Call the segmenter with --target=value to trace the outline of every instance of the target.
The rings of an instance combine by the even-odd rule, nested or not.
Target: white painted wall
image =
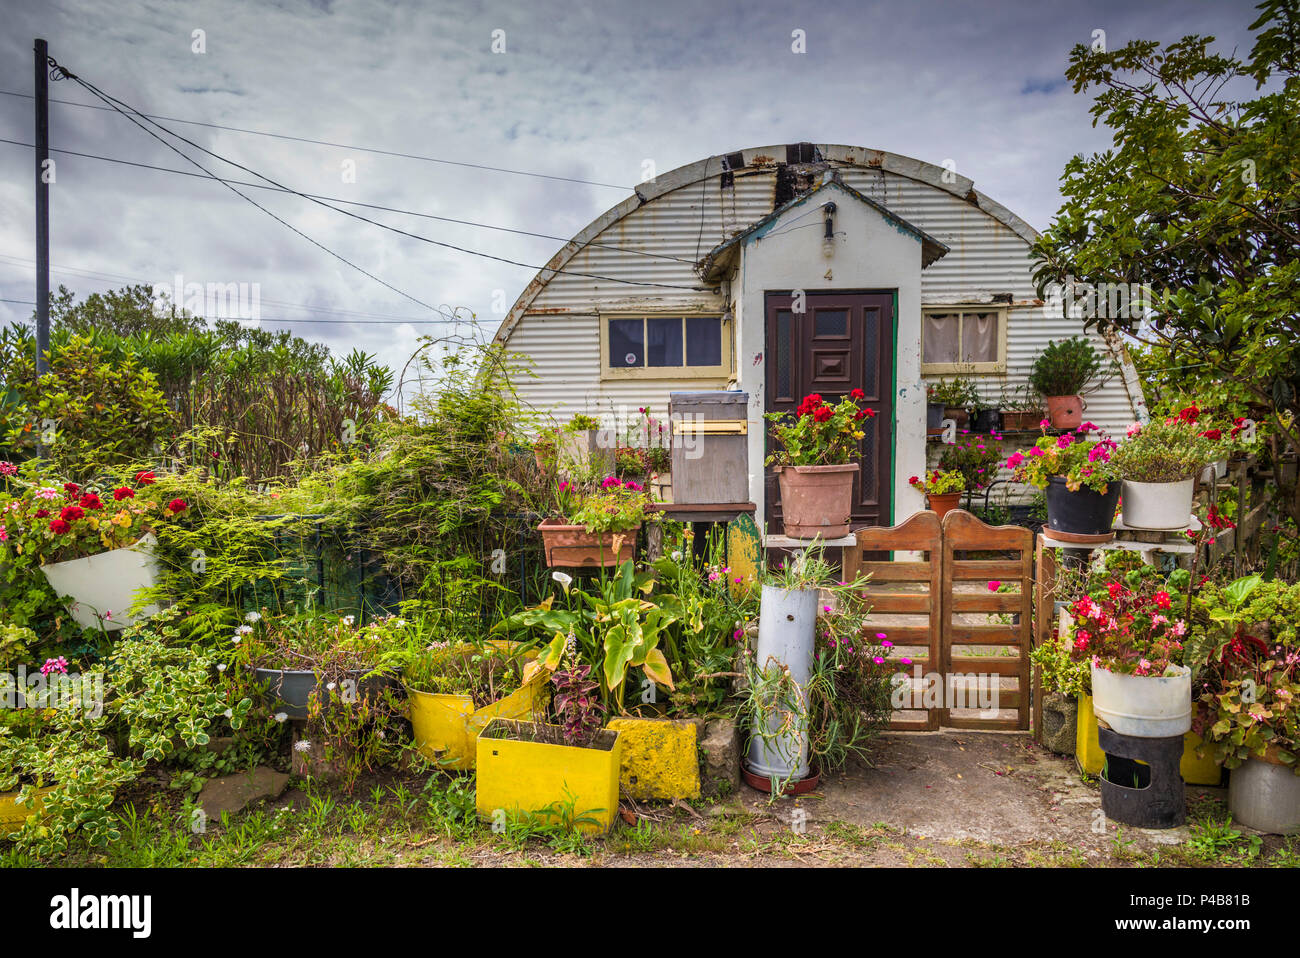
[[[901,519],[924,507],[924,499],[906,481],[925,466],[925,391],[920,375],[921,244],[917,236],[901,229],[844,190],[832,184],[788,210],[767,229],[746,239],[734,289],[738,307],[738,387],[750,393],[749,422],[750,495],[760,518],[764,515],[764,403],[766,366],[764,300],[766,291],[801,289],[806,291],[849,290],[897,290],[896,340],[894,514]],[[830,259],[824,258],[820,225],[783,232],[787,227],[821,223],[820,214],[804,215],[830,199],[836,203],[836,250]]]

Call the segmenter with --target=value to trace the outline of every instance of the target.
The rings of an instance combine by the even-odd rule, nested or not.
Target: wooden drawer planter
[[[733,503],[749,501],[748,428],[748,393],[741,391],[709,391],[705,392],[670,392],[669,397],[669,415],[672,426],[672,495],[674,504]]]
[[[542,536],[547,566],[589,568],[613,567],[635,557],[636,541],[641,526],[618,533],[591,533],[580,525],[568,525],[557,519],[546,519],[537,527]]]
[[[476,807],[480,817],[493,822],[500,811],[543,816],[555,821],[561,809],[572,803],[572,816],[579,831],[598,834],[608,831],[617,816],[622,741],[619,732],[606,729],[597,733],[591,747],[576,747],[532,740],[540,727],[557,734],[559,727],[497,718],[491,721],[476,741],[477,770]]]
[[[623,743],[620,776],[621,787],[631,798],[667,800],[700,798],[701,788],[698,749],[698,725],[694,722],[668,719],[622,716],[609,719],[607,728],[618,733]]]

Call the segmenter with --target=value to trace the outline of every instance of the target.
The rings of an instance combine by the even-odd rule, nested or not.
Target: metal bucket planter
[[[999,430],[1001,422],[1001,412],[996,409],[980,409],[975,414],[972,420],[972,429],[978,433],[993,433]]]
[[[601,834],[609,829],[617,816],[622,745],[620,732],[607,729],[598,731],[589,747],[570,746],[535,740],[542,729],[554,737],[560,730],[555,726],[493,718],[476,741],[476,808],[480,817],[496,823],[501,813],[521,812],[562,822],[566,809],[578,831]]]
[[[927,405],[927,430],[930,432],[937,432],[942,430],[946,408],[945,404],[941,403],[929,402]]]
[[[608,720],[607,729],[618,732],[622,743],[620,782],[622,790],[634,799],[683,800],[699,798],[701,793],[697,723],[689,720],[619,716]]]
[[[1126,527],[1154,531],[1181,531],[1190,525],[1195,480],[1190,479],[1168,483],[1152,483],[1123,480],[1122,485],[1123,496],[1121,509],[1123,522]]]
[[[148,605],[135,617],[128,614],[138,591],[156,585],[160,568],[152,551],[157,539],[147,534],[131,546],[103,552],[92,556],[43,565],[42,570],[51,586],[60,597],[70,600],[69,607],[74,621],[83,628],[115,631],[123,629],[158,612],[160,608],[155,604]]]
[[[513,692],[497,701],[476,709],[470,695],[428,693],[405,686],[408,699],[408,717],[412,724],[414,742],[420,753],[447,769],[464,770],[474,769],[477,737],[493,718],[528,719],[546,695],[550,673],[542,668]]]
[[[1174,666],[1175,674],[1168,676],[1143,676],[1115,673],[1092,666],[1091,670],[1092,706],[1097,718],[1120,735],[1143,738],[1165,738],[1185,735],[1191,728],[1191,671],[1184,666]]]
[[[613,567],[635,557],[635,547],[640,525],[626,531],[597,533],[589,532],[581,525],[570,525],[556,519],[546,519],[537,527],[543,539],[547,567],[569,567],[588,568]]]
[[[1059,429],[1075,429],[1081,425],[1083,420],[1083,413],[1086,408],[1086,403],[1078,394],[1069,396],[1049,396],[1045,398],[1049,419],[1052,427]]]
[[[53,786],[34,789],[32,800],[29,804],[19,805],[16,801],[21,790],[0,793],[0,836],[8,835],[21,829],[31,815],[39,820],[44,816],[43,801],[53,790]]]
[[[320,684],[320,677],[316,672],[308,670],[284,670],[257,668],[255,672],[257,679],[268,684],[269,691],[278,701],[280,710],[292,719],[307,719],[310,697]],[[362,680],[369,670],[351,670],[347,674],[355,684],[355,694],[380,694],[393,686],[393,679],[386,675],[378,675]],[[345,690],[334,690],[324,689],[323,693],[325,706],[334,694],[342,694]]]
[[[1046,489],[1048,528],[1053,536],[1064,541],[1097,542],[1113,538],[1112,526],[1121,486],[1117,481],[1109,483],[1106,493],[1098,493],[1086,487],[1071,492],[1063,476],[1052,476]]]
[[[1300,777],[1289,767],[1252,756],[1243,765],[1231,770],[1229,781],[1229,807],[1233,820],[1262,832],[1287,835],[1300,834]]]
[[[831,539],[845,536],[849,532],[854,480],[859,470],[858,462],[839,465],[800,466],[777,467],[784,535],[798,539]]]
[[[764,584],[762,590],[758,638],[755,652],[757,667],[762,670],[777,664],[788,668],[790,677],[801,691],[799,701],[770,702],[763,731],[751,730],[747,754],[747,765],[750,772],[765,779],[803,779],[809,775],[808,704],[805,689],[812,673],[815,631],[819,593],[816,589],[791,591]]]

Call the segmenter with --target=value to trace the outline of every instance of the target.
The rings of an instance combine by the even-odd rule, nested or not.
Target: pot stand
[[[1183,825],[1186,819],[1185,788],[1180,772],[1184,743],[1183,735],[1160,738],[1140,738],[1121,735],[1101,726],[1098,740],[1107,760],[1100,782],[1103,813],[1109,818],[1120,823],[1143,828],[1167,829]]]

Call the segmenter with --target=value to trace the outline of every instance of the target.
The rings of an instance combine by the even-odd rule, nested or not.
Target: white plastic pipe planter
[[[1191,671],[1184,666],[1173,666],[1174,673],[1168,677],[1114,673],[1094,666],[1091,670],[1093,708],[1096,716],[1118,734],[1146,738],[1158,738],[1182,735],[1190,730],[1192,714],[1191,695]]]
[[[762,589],[758,639],[755,652],[757,667],[762,670],[775,665],[788,667],[791,678],[800,690],[802,700],[798,702],[775,702],[766,721],[766,735],[752,732],[747,754],[749,768],[755,775],[782,780],[799,780],[809,775],[808,706],[806,689],[812,673],[819,589],[789,591],[765,584]]]
[[[1190,525],[1195,480],[1188,479],[1180,482],[1164,483],[1149,483],[1126,480],[1122,481],[1122,518],[1127,528],[1157,531],[1181,531]]]
[[[134,624],[137,618],[147,618],[158,611],[158,606],[152,604],[142,609],[139,617],[133,617],[128,614],[139,590],[156,585],[159,568],[151,548],[157,543],[153,535],[145,535],[133,545],[82,558],[47,564],[41,568],[51,586],[59,596],[68,600],[73,619],[84,628],[118,631]]]

